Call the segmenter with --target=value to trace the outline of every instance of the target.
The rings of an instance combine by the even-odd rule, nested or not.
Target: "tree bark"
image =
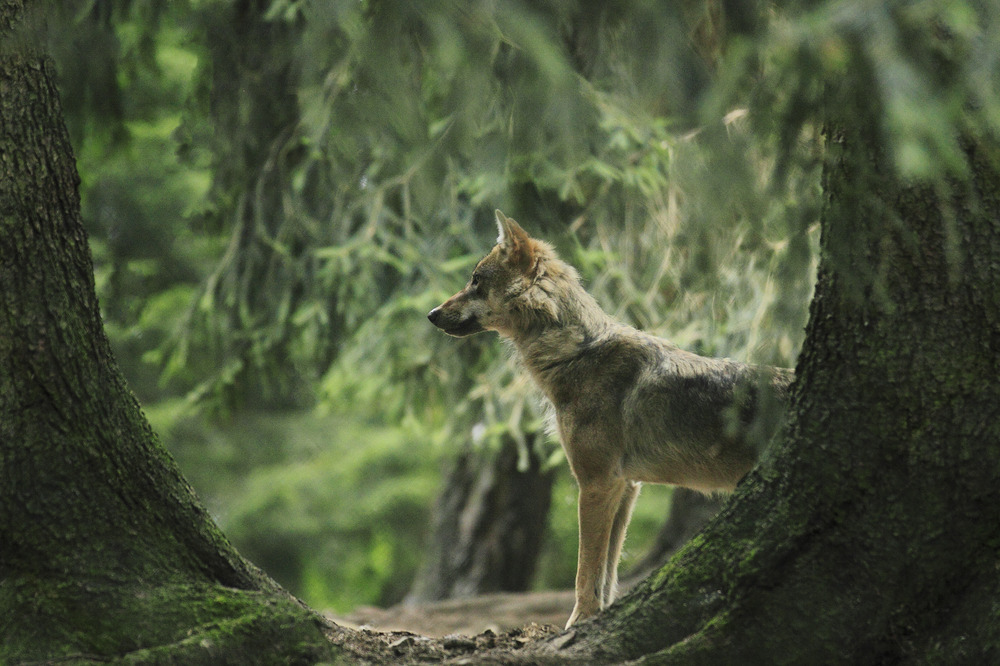
[[[447,478],[434,510],[435,524],[423,567],[407,599],[408,603],[459,598],[500,591],[516,592],[528,589],[541,551],[551,499],[554,470],[545,471],[530,442],[528,468],[520,471],[518,447],[512,439],[506,437],[498,451],[465,450],[459,457]]]
[[[1000,587],[1000,377],[1000,153],[995,136],[964,136],[968,170],[930,187],[901,177],[884,149],[870,83],[847,80],[830,93],[837,105],[827,137],[821,266],[785,432],[712,523],[669,563],[608,612],[521,658],[534,663],[551,662],[691,664],[762,663],[1000,663],[1000,627],[996,610]]]
[[[786,430],[710,525],[662,569],[608,611],[541,646],[504,657],[532,663],[797,663],[1000,663],[1000,577],[1000,240],[1000,151],[995,137],[965,134],[968,173],[956,173],[933,188],[904,180],[885,155],[869,85],[846,86],[832,95],[843,108],[828,132],[821,267]],[[80,224],[75,169],[46,62],[7,51],[0,53],[0,631],[0,662],[47,660],[213,663],[308,662],[332,658],[319,620],[238,555],[217,530],[154,437],[115,365],[102,331],[86,240]],[[21,2],[0,2],[0,30],[8,29]]]
[[[323,621],[236,552],[213,523],[156,438],[118,370],[104,333],[94,289],[93,268],[80,216],[77,173],[49,63],[37,55],[5,47],[0,57],[0,455],[0,663],[73,658],[103,660],[113,657],[143,662],[206,663],[250,663],[266,653],[278,661],[331,657]],[[0,31],[15,26],[20,2],[0,2]]]

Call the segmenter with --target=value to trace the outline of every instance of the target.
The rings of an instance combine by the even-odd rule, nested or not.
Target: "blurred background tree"
[[[452,341],[427,324],[424,313],[459,288],[496,236],[491,211],[500,206],[533,233],[551,240],[609,312],[699,353],[790,366],[799,350],[812,282],[819,198],[819,145],[814,128],[751,133],[742,110],[706,97],[729,30],[742,30],[742,15],[724,16],[721,2],[532,2],[320,3],[290,0],[214,0],[136,3],[129,0],[66,2],[53,41],[67,117],[78,153],[85,220],[90,232],[105,323],[123,369],[182,469],[239,549],[312,606],[345,610],[359,603],[389,604],[404,598],[418,572],[422,548],[436,554],[430,531],[461,484],[506,460],[505,480],[524,473],[539,491],[538,505],[475,503],[495,485],[471,483],[456,507],[484,506],[483,522],[520,525],[549,504],[549,517],[517,542],[535,544],[536,575],[515,585],[571,586],[575,562],[575,492],[527,379],[491,335]],[[664,520],[670,492],[649,488],[640,503],[627,548],[639,555]]]

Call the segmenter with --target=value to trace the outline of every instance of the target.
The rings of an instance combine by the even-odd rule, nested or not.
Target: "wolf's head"
[[[523,318],[526,308],[537,307],[526,295],[553,262],[558,262],[552,249],[548,244],[530,237],[516,222],[497,210],[495,214],[499,232],[496,246],[477,265],[466,287],[431,311],[427,316],[433,324],[452,336],[462,337],[488,330],[493,330],[510,337]]]

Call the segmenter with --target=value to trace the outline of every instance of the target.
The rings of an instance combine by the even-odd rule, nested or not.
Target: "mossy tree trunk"
[[[655,664],[1000,663],[1000,345],[1000,150],[996,137],[967,133],[961,140],[968,168],[930,186],[901,177],[885,146],[870,82],[853,75],[828,90],[836,105],[827,134],[821,265],[805,343],[799,359],[787,430],[708,527],[664,567],[608,612],[539,648],[530,661],[613,663],[634,659]]]
[[[155,437],[116,366],[104,334],[94,288],[92,263],[81,221],[74,159],[61,115],[50,65],[43,57],[5,47],[0,57],[0,525],[0,663],[76,657],[101,661],[114,657],[146,663],[258,663],[264,654],[281,663],[331,656],[322,621],[237,553],[218,530]],[[17,23],[20,2],[1,2],[0,33]]]

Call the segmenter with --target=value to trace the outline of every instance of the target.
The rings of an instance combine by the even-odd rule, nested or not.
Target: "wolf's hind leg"
[[[591,616],[601,609],[606,581],[606,565],[609,549],[609,542],[615,517],[618,512],[626,484],[624,479],[604,478],[599,480],[581,481],[579,493],[579,545],[576,584],[576,604],[567,624],[567,628],[580,619]]]
[[[639,482],[630,481],[626,484],[613,521],[608,546],[608,553],[605,565],[602,608],[609,606],[615,599],[617,595],[618,579],[618,566],[620,559],[628,525],[631,519],[632,512],[641,487]]]

